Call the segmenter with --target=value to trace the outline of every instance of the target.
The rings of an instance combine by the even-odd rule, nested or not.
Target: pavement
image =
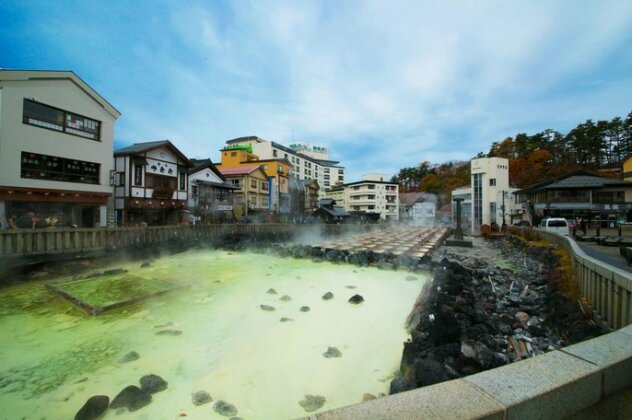
[[[575,241],[585,253],[592,257],[607,263],[627,272],[632,273],[632,268],[628,265],[626,260],[620,255],[619,246],[607,246],[599,245],[594,242]],[[619,236],[617,229],[600,229],[600,236]],[[587,236],[596,236],[596,231],[592,229],[587,229]],[[628,230],[627,232],[623,232],[623,235],[632,235]]]

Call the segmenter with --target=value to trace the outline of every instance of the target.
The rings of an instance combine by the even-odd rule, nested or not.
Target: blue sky
[[[400,169],[427,160],[434,163],[471,158],[479,152],[488,152],[491,143],[520,132],[534,133],[549,128],[565,132],[582,121],[625,117],[632,109],[632,1],[414,1],[62,1],[0,1],[0,68],[72,70],[122,112],[115,129],[116,145],[170,138],[188,157],[219,159],[219,150],[228,139],[251,134],[286,144],[296,140],[329,147],[331,157],[347,167],[346,181],[356,181],[364,172],[386,172],[390,177]]]

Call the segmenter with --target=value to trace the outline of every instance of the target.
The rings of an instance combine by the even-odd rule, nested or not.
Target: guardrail
[[[574,273],[579,284],[582,295],[589,298],[594,308],[613,330],[621,328],[632,323],[632,274],[587,255],[572,238],[548,232],[533,230],[536,234],[546,241],[566,250],[570,254]]]

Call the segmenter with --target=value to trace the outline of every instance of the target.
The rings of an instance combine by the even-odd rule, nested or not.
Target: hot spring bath
[[[109,410],[104,419],[173,419],[184,413],[190,418],[224,418],[213,410],[213,402],[223,400],[237,407],[237,416],[249,419],[294,418],[310,414],[298,403],[308,395],[324,396],[326,400],[320,411],[360,402],[366,392],[375,396],[387,392],[392,375],[399,367],[403,343],[407,338],[405,321],[427,277],[423,275],[301,260],[279,258],[267,255],[218,251],[191,251],[155,260],[150,267],[140,268],[139,262],[115,266],[144,277],[167,281],[185,287],[133,305],[112,310],[95,317],[85,314],[71,303],[48,291],[43,281],[32,281],[0,290],[0,418],[71,419],[90,396],[107,394],[111,399],[128,385],[137,385],[140,376],[157,374],[170,383],[166,390],[154,394],[150,404],[134,412]],[[192,393],[201,390],[208,391],[214,401],[198,407],[192,403]],[[132,362],[120,363],[120,358],[131,351],[137,352],[140,357]],[[323,356],[330,346],[341,351],[341,357],[328,358]],[[366,300],[357,306],[347,302],[354,294],[361,294]],[[334,294],[330,301],[321,298],[327,291]],[[274,311],[262,310],[260,305],[273,306]]]

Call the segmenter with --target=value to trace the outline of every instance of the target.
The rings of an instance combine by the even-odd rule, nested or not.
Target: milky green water
[[[104,394],[112,398],[127,385],[137,384],[141,376],[152,373],[159,375],[169,382],[168,389],[153,395],[152,404],[133,412],[109,410],[103,419],[175,419],[185,412],[186,418],[199,419],[226,418],[213,411],[213,403],[221,399],[236,406],[239,417],[247,419],[282,419],[309,415],[298,403],[307,394],[324,396],[327,401],[319,412],[360,402],[364,393],[387,393],[392,373],[398,369],[404,341],[408,338],[403,324],[427,278],[418,274],[411,282],[409,273],[273,257],[265,255],[216,251],[192,251],[175,256],[158,259],[148,268],[140,268],[138,262],[115,266],[129,269],[130,273],[172,282],[186,287],[132,306],[121,308],[93,317],[85,314],[68,302],[48,291],[43,281],[34,281],[0,290],[0,419],[71,419],[90,396]],[[208,391],[214,400],[209,404],[195,407],[190,394],[200,390]],[[137,361],[118,363],[119,357],[134,350],[141,356]],[[336,347],[343,353],[341,358],[326,358],[322,355],[329,347]],[[346,301],[357,292],[366,300],[356,307]],[[179,336],[155,334],[164,329],[183,331]],[[320,296],[329,291],[335,295],[331,301],[323,301]],[[276,310],[271,312],[260,310],[261,304],[273,306]],[[310,312],[298,311],[303,306],[310,306]],[[291,296],[289,301],[279,300],[284,295]],[[280,323],[283,316],[294,320]],[[278,295],[266,293],[272,287]]]

